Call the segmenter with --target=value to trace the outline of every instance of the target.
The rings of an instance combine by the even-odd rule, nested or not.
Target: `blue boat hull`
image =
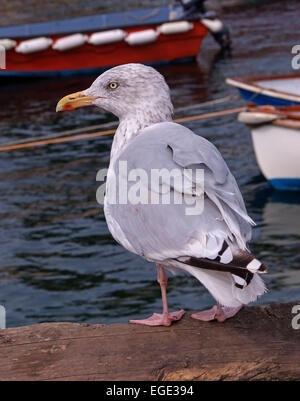
[[[257,105],[264,105],[281,106],[285,106],[300,105],[300,102],[292,102],[292,101],[265,95],[255,92],[254,92],[239,88],[239,91],[242,97],[248,102],[254,103]]]
[[[300,191],[300,178],[276,178],[274,179],[270,179],[269,181],[270,183],[275,189],[280,190],[299,191]]]

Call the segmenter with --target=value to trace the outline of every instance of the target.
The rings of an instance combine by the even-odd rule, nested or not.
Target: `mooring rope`
[[[100,130],[108,128],[117,128],[118,124],[118,121],[113,121],[111,122],[95,125],[88,127],[84,127],[62,131],[58,133],[48,134],[47,135],[31,137],[26,139],[22,139],[17,141],[13,141],[0,146],[8,146],[26,143],[35,142],[41,140],[56,138],[77,134],[86,133],[90,131]],[[217,99],[210,101],[204,102],[187,106],[185,106],[175,109],[175,114],[185,111],[191,110],[197,108],[201,108],[218,104],[222,103],[239,98],[239,95],[232,95]]]
[[[81,134],[83,129],[79,129],[77,130],[72,130],[66,131],[62,133],[47,135],[47,138],[43,137],[34,138],[34,140],[30,139],[24,141],[13,142],[6,144],[0,146],[0,152],[30,148],[44,145],[60,143],[79,140],[99,137],[107,135],[115,134],[115,129],[111,129],[89,133]],[[245,107],[236,108],[203,114],[184,117],[175,119],[174,122],[181,123],[198,120],[209,118],[222,116],[237,113],[246,109]],[[105,126],[117,125],[116,123],[110,123],[106,124],[101,124],[101,128]],[[97,128],[97,125],[92,127],[86,128],[83,130],[87,131],[92,130]],[[69,133],[72,132],[72,135]]]

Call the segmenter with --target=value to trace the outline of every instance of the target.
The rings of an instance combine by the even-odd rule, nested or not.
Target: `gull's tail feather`
[[[189,273],[198,279],[210,292],[218,302],[225,306],[234,307],[254,301],[267,290],[263,281],[258,275],[265,273],[269,267],[255,258],[250,252],[237,250],[233,253],[230,247],[224,242],[223,246],[218,255],[215,259],[187,257],[181,258],[174,260],[175,266]]]
[[[243,304],[247,304],[256,300],[261,295],[267,291],[263,281],[256,272],[248,286],[242,289],[235,286],[235,282],[231,273],[219,271],[206,270],[181,263],[176,266],[189,273],[199,280],[219,303],[225,306],[232,307],[237,307]]]
[[[267,291],[267,289],[262,278],[258,275],[260,274],[255,273],[251,282],[248,286],[242,289],[238,288],[235,285],[233,288],[233,294],[234,298],[238,300],[241,304],[248,304],[248,303],[256,301],[257,298],[262,295]]]

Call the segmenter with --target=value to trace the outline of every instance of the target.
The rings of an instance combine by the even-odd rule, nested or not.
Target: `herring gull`
[[[70,110],[85,106],[93,105],[112,113],[119,118],[119,125],[113,140],[107,177],[104,211],[109,230],[114,238],[128,250],[157,265],[157,280],[161,287],[163,314],[154,313],[150,318],[129,322],[154,326],[160,325],[169,326],[174,321],[180,320],[185,311],[169,312],[166,293],[167,279],[165,268],[171,271],[182,270],[194,276],[203,284],[216,300],[216,305],[211,309],[192,314],[193,318],[204,321],[217,320],[221,322],[235,315],[244,305],[256,300],[266,289],[260,274],[265,272],[269,266],[258,261],[248,248],[253,222],[247,213],[242,196],[235,179],[216,147],[204,138],[195,134],[187,128],[172,121],[173,108],[169,88],[163,76],[153,68],[145,65],[132,63],[115,67],[101,74],[88,89],[64,97],[57,105],[57,111]],[[147,180],[140,183],[138,194],[146,194],[146,200],[128,197],[126,203],[119,198],[136,190],[136,183],[125,177],[124,168],[119,169],[122,162],[127,172],[138,171],[140,177],[152,177],[153,170],[182,173],[185,184],[180,186],[173,176],[168,186],[163,175],[154,189]],[[199,213],[187,213],[187,203],[177,201],[184,198],[190,201],[199,201]],[[162,195],[178,195],[169,198],[170,202],[161,202]],[[126,180],[117,201],[115,191]],[[196,176],[199,169],[204,174]]]

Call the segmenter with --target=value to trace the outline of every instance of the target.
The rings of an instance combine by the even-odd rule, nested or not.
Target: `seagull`
[[[216,300],[216,305],[210,309],[191,314],[192,318],[202,321],[223,321],[234,316],[244,305],[254,301],[267,290],[260,276],[268,269],[267,265],[259,261],[248,249],[253,222],[247,213],[244,202],[236,181],[218,150],[211,142],[172,120],[173,109],[169,88],[163,76],[154,68],[142,64],[130,63],[112,68],[101,74],[88,89],[63,97],[57,104],[57,111],[71,110],[92,105],[118,116],[119,124],[113,139],[107,176],[104,211],[108,227],[115,240],[128,250],[157,265],[157,280],[161,289],[163,311],[141,320],[130,320],[131,323],[153,326],[169,326],[183,317],[185,310],[169,312],[166,293],[168,277],[165,269],[174,273],[179,270],[188,273],[200,281]],[[157,185],[150,185],[146,178],[152,177],[152,172],[177,172],[169,182],[163,173]],[[140,183],[129,179],[132,171],[140,178]],[[162,196],[169,195],[170,202],[161,201]],[[175,175],[183,177],[184,185],[176,179]],[[199,206],[192,208],[192,200]],[[115,195],[120,186],[122,191]]]

